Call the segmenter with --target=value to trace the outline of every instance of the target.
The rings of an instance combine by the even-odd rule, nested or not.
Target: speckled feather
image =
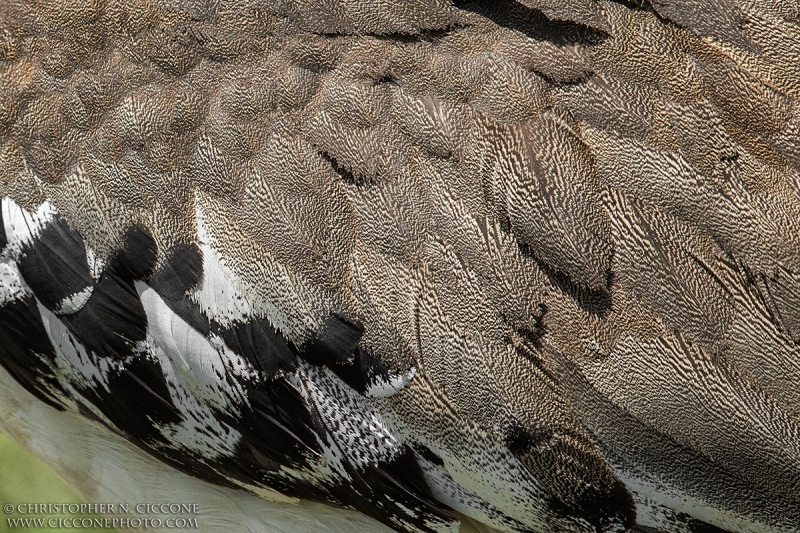
[[[800,525],[800,115],[800,6],[776,0],[666,0],[318,1],[2,0],[0,18],[0,364],[18,383],[69,421],[78,413],[165,463],[206,483],[313,510],[315,502],[358,512],[399,531],[786,533]],[[353,519],[332,513],[331,531]]]

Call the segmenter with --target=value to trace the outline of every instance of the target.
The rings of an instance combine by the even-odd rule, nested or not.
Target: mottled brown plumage
[[[665,531],[791,532],[800,527],[800,128],[800,8],[796,2],[732,0],[311,1],[3,0],[0,4],[0,193],[30,211],[48,199],[101,262],[112,262],[132,223],[148,227],[158,251],[156,271],[169,267],[173,250],[196,245],[201,219],[207,242],[230,274],[248,316],[264,317],[296,347],[312,344],[334,315],[364,327],[358,345],[395,373],[414,376],[399,393],[364,404],[396,422],[403,440],[435,451],[437,462],[418,456],[422,470],[440,468],[476,502],[435,487],[431,498],[463,518],[503,531]],[[221,304],[202,309],[213,320],[226,314]],[[412,524],[387,521],[393,527],[412,531]]]

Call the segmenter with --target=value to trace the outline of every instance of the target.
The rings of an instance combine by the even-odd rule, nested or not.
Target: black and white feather
[[[0,426],[40,454],[90,499],[140,498],[179,491],[208,503],[206,530],[602,533],[792,533],[800,528],[800,86],[800,11],[789,2],[734,0],[493,0],[172,2],[131,0],[35,2],[0,0]]]

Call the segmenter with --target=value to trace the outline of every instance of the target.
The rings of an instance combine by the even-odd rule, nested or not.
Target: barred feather
[[[0,377],[0,427],[38,452],[91,499],[140,498],[176,485],[228,509],[208,529],[348,531],[354,528],[401,531],[790,533],[800,525],[800,117],[800,10],[793,2],[737,0],[503,0],[323,1],[1,0],[0,10]],[[119,486],[97,465],[78,477],[65,456],[82,447],[130,464],[112,469]],[[63,430],[64,454],[50,443]]]

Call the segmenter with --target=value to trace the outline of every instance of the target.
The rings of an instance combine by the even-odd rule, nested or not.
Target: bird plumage
[[[6,2],[0,12],[0,340],[0,363],[17,382],[74,424],[78,413],[174,468],[221,488],[354,510],[399,531],[481,530],[555,532],[791,532],[800,527],[800,358],[800,150],[798,143],[800,12],[792,2],[733,0],[613,1],[609,0],[377,1],[324,0],[169,2],[162,0]]]

